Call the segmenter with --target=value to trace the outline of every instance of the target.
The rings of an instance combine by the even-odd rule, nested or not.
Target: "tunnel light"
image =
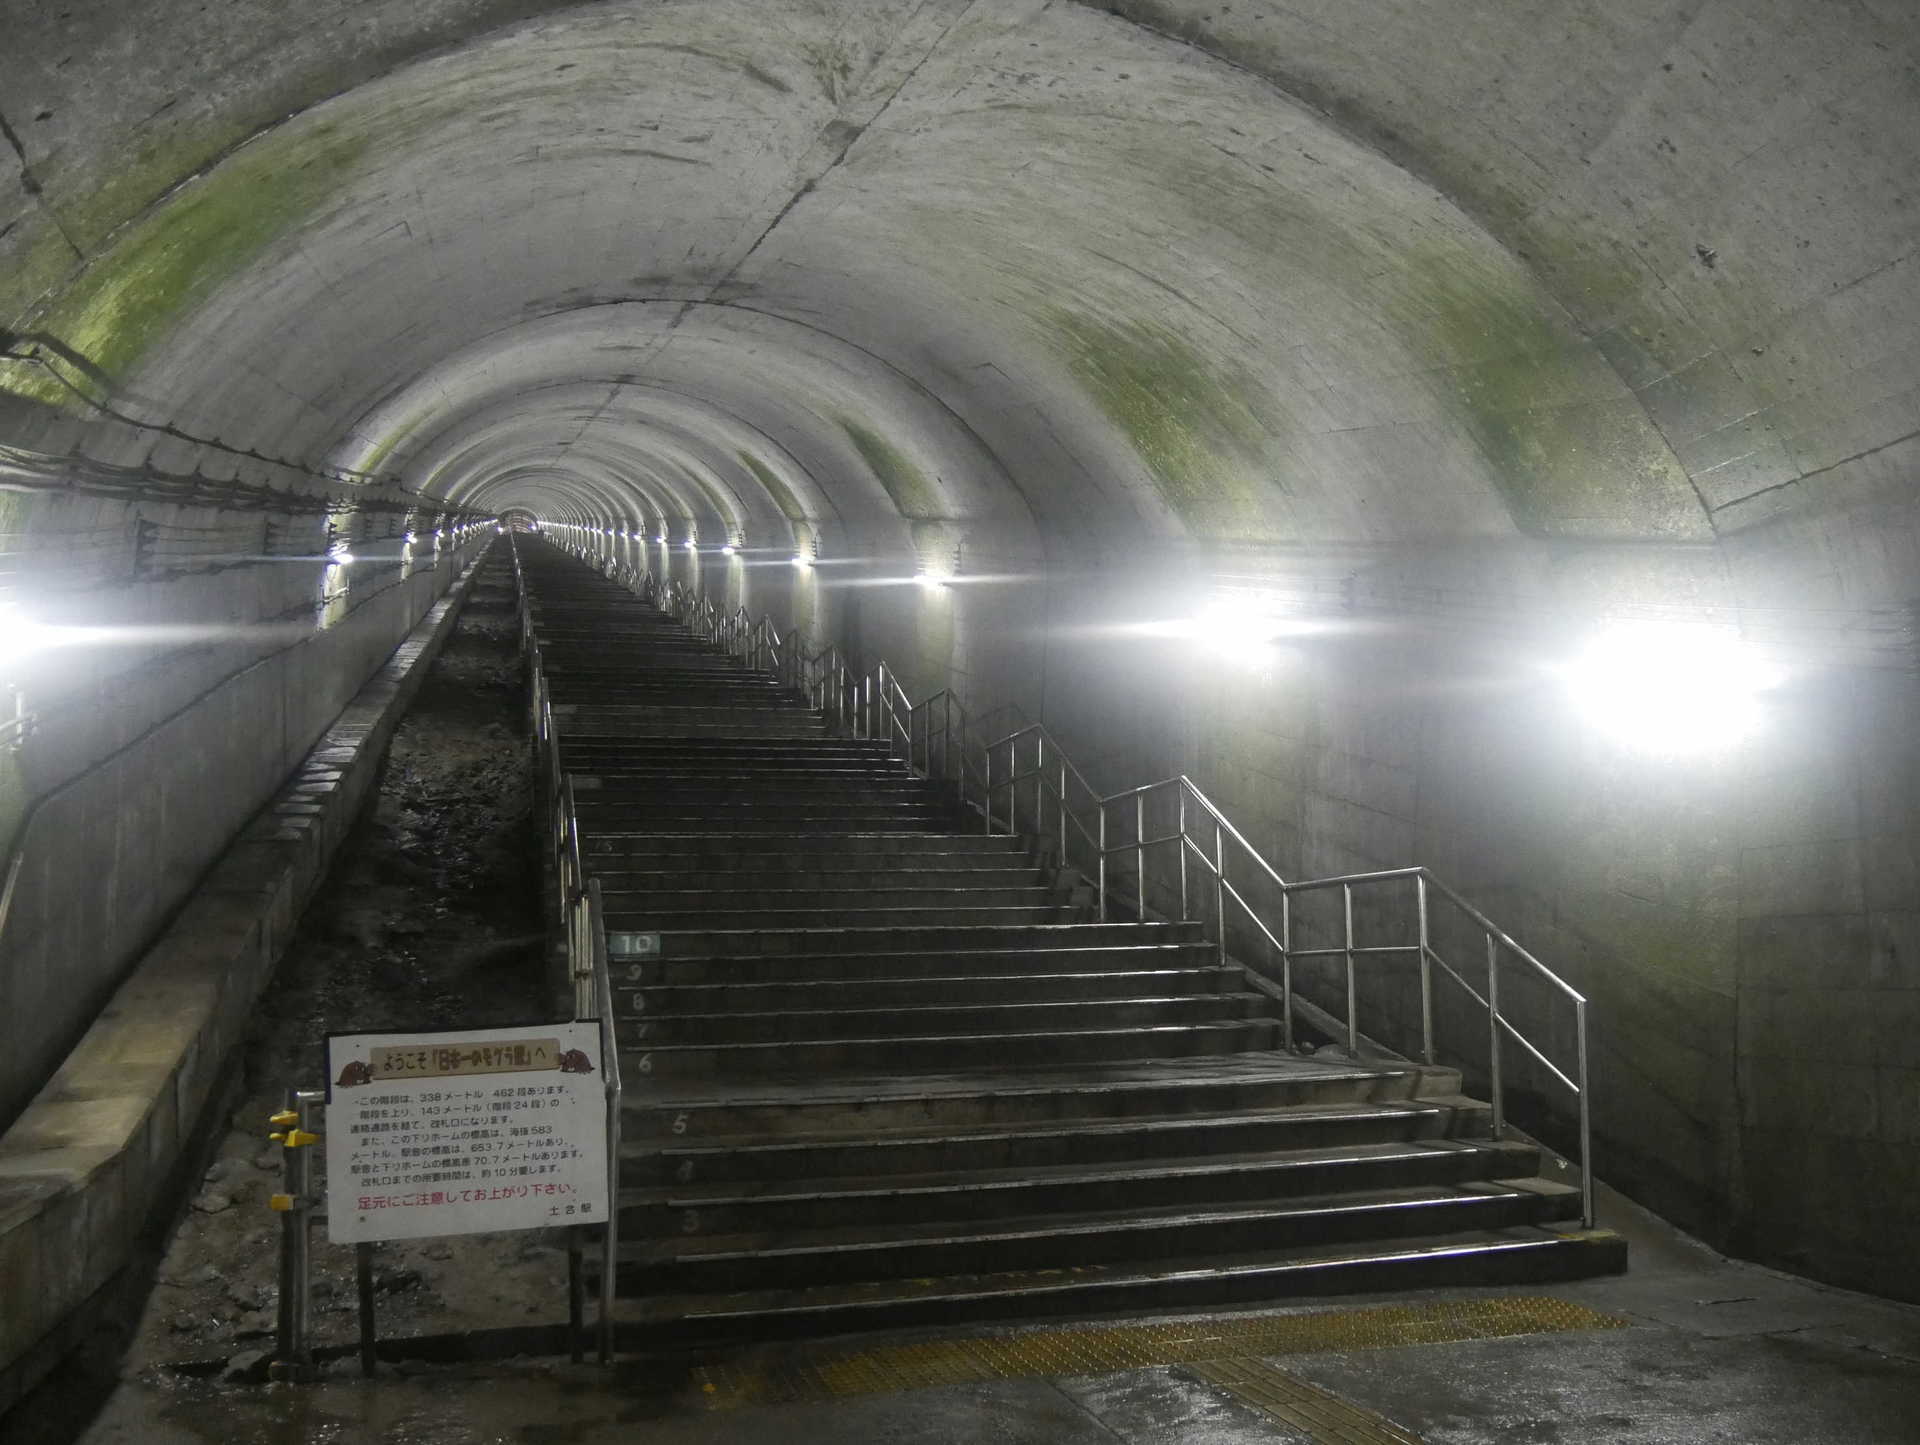
[[[332,565],[341,566],[352,564],[356,559],[348,547],[344,544],[338,544],[330,550],[328,560]]]
[[[1192,634],[1206,649],[1225,659],[1243,661],[1263,655],[1288,629],[1283,619],[1269,612],[1249,607],[1243,599],[1224,598],[1209,604],[1195,621]]]
[[[414,532],[409,531],[404,534],[404,541],[407,546],[411,546],[416,544],[418,539]]]
[[[11,607],[0,610],[0,667],[18,663],[60,642],[65,630],[28,619]]]
[[[937,592],[943,590],[948,579],[930,572],[922,571],[915,576],[914,580],[919,587],[930,592]]]
[[[807,569],[810,565],[809,559],[805,556],[801,554],[795,554],[791,559],[791,565],[798,569]]]
[[[692,552],[697,551],[697,545],[694,539],[688,538],[684,544],[685,550]]]
[[[1561,670],[1571,698],[1594,724],[1621,741],[1645,750],[1670,753],[1695,753],[1739,741],[1753,732],[1762,720],[1762,695],[1785,680],[1781,670],[1756,656],[1732,628],[1694,624],[1645,624],[1617,627],[1596,638],[1580,656]]]
[[[737,549],[733,544],[730,543],[723,546],[721,550],[723,556],[735,556]]]

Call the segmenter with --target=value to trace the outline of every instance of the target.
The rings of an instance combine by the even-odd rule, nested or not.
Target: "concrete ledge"
[[[153,1212],[166,1202],[166,1188],[302,912],[370,793],[392,733],[448,637],[479,564],[476,559],[341,713],[288,782],[232,843],[53,1076],[0,1142],[0,1415],[10,1409],[66,1352],[91,1300],[128,1264]]]

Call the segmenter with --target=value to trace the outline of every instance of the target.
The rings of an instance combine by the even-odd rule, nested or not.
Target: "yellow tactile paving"
[[[1260,1359],[1239,1358],[1194,1362],[1189,1366],[1197,1375],[1221,1387],[1280,1422],[1309,1436],[1320,1445],[1424,1445],[1423,1439],[1370,1410],[1363,1409],[1295,1377]]]
[[[713,1409],[810,1401],[1009,1378],[1096,1374],[1160,1365],[1231,1361],[1238,1366],[1262,1356],[1367,1349],[1549,1332],[1621,1328],[1627,1321],[1548,1295],[1437,1301],[1413,1305],[1242,1316],[1181,1322],[1041,1329],[988,1336],[943,1338],[851,1350],[810,1351],[804,1348],[700,1367],[693,1382]],[[1404,1440],[1413,1437],[1375,1434],[1367,1441]]]

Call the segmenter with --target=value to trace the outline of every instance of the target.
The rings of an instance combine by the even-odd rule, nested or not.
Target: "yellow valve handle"
[[[299,1119],[298,1112],[293,1110],[283,1110],[270,1116],[269,1123],[274,1126],[283,1128],[297,1124]]]
[[[268,1135],[271,1141],[284,1143],[286,1137],[284,1133],[280,1132],[275,1132]]]
[[[288,1212],[293,1210],[295,1206],[295,1196],[283,1193],[271,1195],[268,1200],[269,1209],[278,1212]]]
[[[291,1129],[283,1136],[277,1134],[271,1137],[283,1140],[285,1147],[290,1148],[305,1147],[319,1142],[321,1136],[316,1133],[298,1129]]]

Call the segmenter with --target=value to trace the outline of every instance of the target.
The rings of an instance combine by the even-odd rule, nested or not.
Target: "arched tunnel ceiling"
[[[298,23],[276,7],[107,6],[26,16],[0,69],[20,170],[8,310],[95,359],[140,414],[276,451],[389,471],[462,498],[782,535],[799,518],[870,541],[926,518],[982,523],[1055,552],[1157,537],[1260,543],[1555,537],[1684,543],[1885,490],[1920,394],[1911,136],[1920,130],[1913,7],[1904,0],[1772,7],[1676,0],[1581,6],[1069,4],[1033,0],[707,1],[570,8],[318,4]],[[142,214],[137,207],[229,141],[258,133]],[[35,374],[8,375],[16,392],[66,402]],[[153,133],[129,164],[114,143]]]

